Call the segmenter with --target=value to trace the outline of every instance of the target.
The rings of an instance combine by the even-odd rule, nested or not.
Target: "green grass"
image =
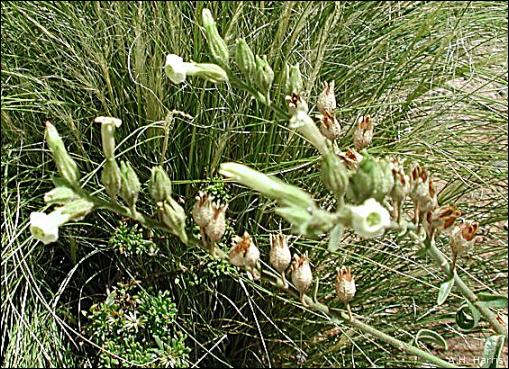
[[[465,213],[464,219],[480,221],[484,240],[460,265],[475,289],[507,293],[507,281],[492,280],[499,273],[507,275],[507,235],[500,225],[507,217],[507,98],[497,94],[507,83],[507,4],[503,2],[301,2],[242,2],[94,3],[2,2],[2,340],[2,366],[65,366],[89,364],[95,351],[82,333],[86,321],[81,312],[106,297],[106,289],[119,280],[143,276],[143,283],[169,291],[178,308],[177,325],[189,336],[190,362],[203,366],[303,365],[322,366],[411,365],[417,361],[349,327],[317,343],[317,335],[332,328],[326,320],[265,285],[257,285],[238,277],[238,273],[211,262],[204,252],[186,249],[173,237],[153,236],[160,249],[157,260],[146,259],[143,266],[126,260],[108,242],[121,220],[109,212],[98,212],[63,228],[59,243],[46,246],[28,237],[29,212],[43,209],[43,194],[52,187],[50,178],[57,170],[43,141],[44,122],[49,119],[56,126],[82,172],[100,174],[102,157],[99,125],[93,123],[94,117],[111,114],[124,122],[117,131],[118,155],[132,162],[143,184],[149,179],[151,167],[161,161],[174,183],[174,191],[190,210],[196,192],[216,176],[221,162],[237,161],[278,176],[313,193],[321,205],[331,204],[331,198],[320,182],[316,151],[300,137],[290,134],[287,122],[243,92],[224,85],[215,86],[191,77],[185,85],[173,86],[162,71],[166,54],[175,53],[198,62],[212,61],[198,22],[203,7],[211,9],[221,33],[232,48],[237,37],[243,37],[257,54],[267,54],[276,75],[272,101],[283,108],[279,83],[283,62],[300,62],[311,107],[325,80],[334,80],[343,133],[338,145],[346,149],[352,143],[352,126],[359,115],[370,114],[376,121],[374,141],[368,152],[375,154],[396,154],[425,163],[445,185],[439,196],[441,203],[454,203]],[[351,308],[371,324],[406,341],[421,328],[432,328],[448,337],[465,335],[454,326],[454,313],[462,301],[457,294],[439,309],[433,306],[441,279],[439,271],[416,254],[416,247],[409,241],[388,238],[378,241],[345,240],[338,255],[327,255],[326,240],[295,239],[293,250],[310,252],[315,276],[321,278],[319,298],[338,308],[333,291],[335,268],[345,262],[355,270],[358,293]],[[273,203],[235,185],[225,185],[232,198],[227,214],[232,233],[251,232],[264,256],[268,251],[268,232],[290,227],[272,212]],[[150,211],[148,192],[144,184],[138,207]],[[98,175],[88,177],[86,188],[101,188]],[[150,279],[142,274],[144,267],[154,271]],[[174,109],[190,116],[174,113],[172,121],[165,119]],[[438,244],[447,252],[447,245],[440,239]]]

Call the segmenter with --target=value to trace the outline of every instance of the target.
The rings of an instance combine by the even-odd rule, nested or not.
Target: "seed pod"
[[[479,224],[476,222],[472,223],[463,223],[459,226],[457,226],[453,229],[450,240],[450,244],[452,255],[452,269],[455,270],[456,261],[458,257],[464,254],[464,252],[470,248],[474,242],[474,237],[478,230]]]
[[[206,233],[210,240],[214,242],[218,242],[222,237],[225,231],[225,212],[228,206],[228,204],[221,206],[217,203],[213,203],[212,206],[212,216],[209,222],[206,227]]]
[[[256,280],[260,279],[259,264],[260,253],[258,248],[254,244],[248,232],[246,230],[242,237],[235,236],[232,241],[232,246],[228,254],[231,264],[246,269],[249,276],[254,278]]]
[[[356,130],[355,130],[353,139],[355,148],[358,152],[371,144],[373,136],[373,132],[374,128],[372,120],[369,116],[361,116],[358,120]]]
[[[256,69],[255,57],[250,47],[243,38],[236,39],[236,53],[235,55],[237,64],[244,75],[250,79],[252,78],[254,73]]]
[[[198,196],[196,196],[196,202],[193,207],[192,214],[193,218],[197,224],[201,227],[206,227],[211,220],[213,216],[212,203],[213,197],[208,195],[206,192],[200,191]]]
[[[342,153],[339,154],[340,159],[341,158],[348,169],[356,171],[358,168],[364,157],[353,148],[349,148],[346,152]]]
[[[300,296],[301,302],[305,305],[303,298],[304,294],[309,288],[311,284],[313,279],[311,269],[309,264],[309,260],[307,250],[302,256],[298,257],[295,253],[291,268],[292,272],[291,276],[292,278],[292,282],[299,292]]]
[[[151,171],[151,176],[149,186],[150,193],[153,199],[157,202],[161,202],[166,200],[171,197],[171,182],[167,174],[161,166],[154,166]]]
[[[270,233],[270,243],[271,247],[269,256],[271,265],[282,275],[283,284],[286,289],[287,285],[285,272],[291,262],[291,253],[287,241],[288,237],[281,233],[274,235]]]
[[[433,238],[433,236],[443,231],[451,231],[455,221],[461,215],[461,211],[457,210],[453,205],[446,205],[427,212],[425,218],[423,222],[426,231],[429,238]]]
[[[213,57],[220,65],[227,66],[229,65],[229,53],[228,48],[223,38],[219,34],[216,24],[209,9],[204,8],[202,12],[202,22],[205,29],[205,34],[210,51]]]
[[[394,211],[393,216],[399,223],[401,216],[401,207],[410,191],[410,180],[409,176],[405,173],[402,165],[398,159],[392,158],[390,163],[391,163],[392,172],[394,181],[394,185],[390,195],[393,201],[394,205],[393,207]]]
[[[60,174],[70,185],[79,187],[80,172],[77,165],[68,153],[58,132],[54,126],[48,121],[46,123],[45,137],[57,167]]]
[[[121,172],[115,160],[116,159],[107,159],[102,172],[101,177],[101,182],[105,188],[108,195],[114,200],[119,193],[121,188]]]
[[[333,116],[334,112],[336,108],[336,99],[334,93],[334,80],[329,83],[325,82],[323,84],[324,88],[318,97],[317,102],[317,107],[322,114],[325,115],[327,114]]]
[[[356,292],[355,280],[351,273],[351,268],[342,267],[338,272],[336,278],[336,284],[335,286],[337,295],[340,301],[346,304],[353,298]]]
[[[129,162],[122,161],[120,166],[121,178],[121,184],[120,195],[132,209],[136,203],[140,189],[141,189],[141,185],[135,171],[132,167]]]
[[[321,123],[320,128],[320,132],[327,138],[332,141],[336,140],[339,136],[341,132],[341,127],[335,116],[331,113],[327,112],[323,112],[323,114],[317,116]]]

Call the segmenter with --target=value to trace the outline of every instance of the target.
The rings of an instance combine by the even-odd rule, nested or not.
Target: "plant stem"
[[[466,299],[475,306],[491,325],[496,332],[501,335],[507,335],[507,328],[497,320],[497,315],[494,313],[487,307],[481,304],[475,293],[466,285],[462,279],[452,268],[444,254],[436,247],[434,239],[426,238],[423,244],[428,254],[445,273],[450,278],[454,278],[454,282]]]

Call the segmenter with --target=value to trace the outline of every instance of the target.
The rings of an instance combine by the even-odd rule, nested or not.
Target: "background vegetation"
[[[288,131],[287,121],[276,119],[271,111],[240,91],[192,78],[181,85],[172,85],[162,70],[166,54],[174,53],[198,62],[211,61],[199,23],[202,8],[210,8],[229,46],[242,36],[258,55],[266,54],[276,76],[273,100],[283,107],[284,101],[278,86],[283,61],[300,62],[310,103],[314,103],[323,81],[334,80],[344,135],[338,144],[345,149],[351,145],[351,127],[359,115],[369,114],[377,120],[371,154],[395,154],[427,164],[440,183],[439,203],[453,203],[463,211],[465,219],[480,221],[482,239],[459,267],[475,290],[507,294],[507,233],[502,226],[507,220],[507,2],[236,2],[3,2],[2,6],[1,114],[2,120],[2,207],[1,366],[87,366],[105,364],[102,348],[143,365],[157,365],[242,366],[332,366],[417,365],[417,360],[350,328],[332,328],[321,317],[264,285],[254,285],[225,263],[211,261],[203,251],[184,249],[176,237],[129,230],[116,215],[100,211],[63,228],[59,242],[48,246],[31,239],[27,223],[30,212],[44,208],[43,194],[52,188],[51,177],[56,170],[43,139],[44,122],[49,119],[59,130],[83,173],[93,173],[84,180],[88,188],[101,188],[98,175],[103,160],[99,126],[92,121],[101,114],[121,118],[124,124],[117,130],[118,156],[133,162],[142,183],[149,179],[151,166],[162,162],[182,203],[189,211],[198,190],[212,184],[231,200],[227,213],[231,235],[250,231],[265,257],[268,251],[268,232],[290,227],[271,212],[272,203],[241,187],[221,183],[216,177],[220,162],[239,161],[308,189],[325,208],[332,200],[319,181],[314,148]],[[483,336],[457,331],[453,317],[462,300],[455,293],[440,307],[433,306],[442,276],[417,253],[412,241],[391,239],[360,241],[348,233],[342,243],[343,258],[336,260],[326,256],[327,240],[293,239],[292,250],[309,251],[315,277],[321,279],[319,299],[336,307],[333,284],[336,267],[346,263],[355,271],[358,292],[351,309],[377,328],[408,342],[420,328],[433,329],[448,338],[461,339],[467,349]],[[127,293],[146,302],[147,310],[135,304],[134,311],[149,318],[168,308],[172,314],[167,346],[162,348],[154,337],[146,337],[139,354],[127,355],[128,342],[119,348],[96,338],[100,320],[91,305],[110,315],[111,293],[134,279],[140,282]],[[150,212],[148,196],[140,196],[139,207]],[[447,244],[439,239],[438,245],[447,252]],[[175,361],[158,360],[164,354]],[[456,353],[441,352],[442,358]]]

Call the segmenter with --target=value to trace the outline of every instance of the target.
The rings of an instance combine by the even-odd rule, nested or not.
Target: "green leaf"
[[[451,291],[454,284],[454,278],[452,278],[442,283],[440,287],[437,299],[437,304],[438,306],[443,304],[446,300]]]
[[[339,224],[334,227],[330,233],[329,238],[328,247],[328,251],[332,252],[336,251],[339,247],[339,245],[342,235],[343,237],[343,232],[344,228],[342,224]]]
[[[504,345],[505,339],[505,335],[495,335],[487,338],[485,343],[482,362],[481,364],[483,368],[490,368],[503,367],[503,363],[500,357]]]
[[[418,345],[421,341],[423,342],[427,342],[433,344],[437,346],[441,346],[442,349],[446,351],[448,350],[448,346],[447,343],[443,337],[437,333],[433,331],[425,329],[422,329],[416,334],[415,339],[415,344]]]
[[[482,292],[477,295],[479,299],[481,304],[489,308],[496,308],[503,309],[508,307],[508,298],[509,297],[500,295],[485,293]]]
[[[478,324],[480,317],[480,313],[476,307],[471,304],[467,299],[466,303],[461,306],[457,311],[456,316],[456,322],[461,329],[466,330],[471,330],[475,328]]]

